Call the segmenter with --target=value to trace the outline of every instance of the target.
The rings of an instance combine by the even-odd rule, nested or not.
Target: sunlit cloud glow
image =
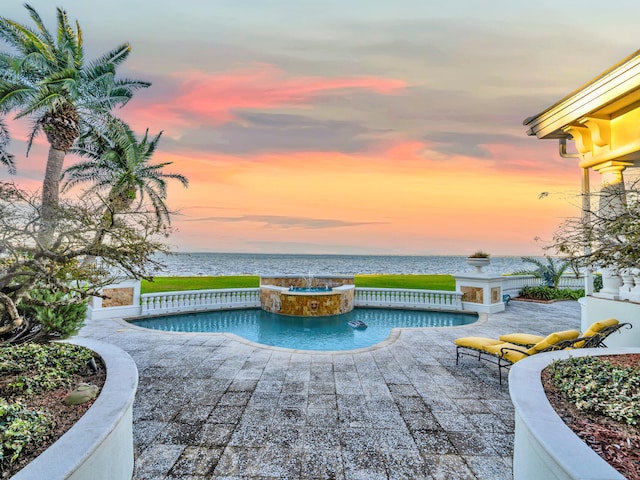
[[[184,174],[191,180],[188,190],[170,182],[168,201],[176,231],[168,240],[177,250],[302,253],[466,254],[481,248],[496,254],[542,254],[541,248],[564,218],[578,214],[580,174],[576,159],[559,157],[556,143],[527,137],[521,120],[544,109],[637,49],[637,22],[640,6],[635,0],[621,0],[608,10],[587,0],[577,10],[572,2],[475,2],[467,0],[437,4],[413,0],[328,2],[237,2],[157,1],[151,10],[131,2],[116,0],[109,2],[78,2],[67,7],[70,18],[81,23],[87,54],[91,59],[125,40],[132,44],[132,54],[119,71],[123,76],[153,81],[151,88],[138,92],[125,108],[115,112],[139,133],[164,131],[154,162],[173,162],[166,170]],[[25,154],[30,123],[7,116],[18,172],[13,180],[33,190],[39,189],[47,154],[46,138],[41,134],[28,158]],[[55,8],[46,0],[30,0],[48,26],[55,26]],[[29,24],[25,8],[18,2],[4,5],[2,15]],[[593,174],[592,185],[599,185],[599,174]],[[571,55],[557,45],[571,45]],[[78,160],[68,155],[66,166]],[[0,168],[0,179],[10,178]]]

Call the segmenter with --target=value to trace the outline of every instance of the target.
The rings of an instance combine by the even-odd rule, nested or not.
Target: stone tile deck
[[[495,337],[503,333],[519,331],[541,334],[580,326],[580,306],[575,302],[540,304],[512,301],[504,312],[490,315],[487,320],[460,327],[403,330],[395,342],[363,352],[324,354],[286,351],[244,343],[224,334],[173,333],[144,330],[119,321],[95,321],[84,327],[79,335],[118,345],[131,355],[139,368],[139,386],[134,406],[135,479],[447,479],[476,479],[499,480],[512,478],[512,452],[514,416],[506,381],[500,386],[496,367],[466,356],[456,367],[453,340],[459,336],[476,335]]]

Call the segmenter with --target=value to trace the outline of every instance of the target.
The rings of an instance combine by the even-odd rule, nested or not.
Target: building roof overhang
[[[633,109],[640,107],[640,49],[583,86],[568,95],[540,113],[524,120],[523,124],[528,127],[527,134],[542,139],[572,138],[566,127],[581,125],[581,120],[587,117],[611,120]]]

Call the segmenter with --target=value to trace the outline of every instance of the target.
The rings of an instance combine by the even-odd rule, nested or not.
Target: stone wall
[[[283,315],[300,316],[325,316],[341,314],[353,310],[355,298],[355,287],[338,287],[334,290],[329,292],[289,292],[286,287],[276,287],[268,285],[260,288],[260,298],[261,308],[267,311]]]
[[[462,300],[465,302],[479,303],[480,304],[484,303],[484,291],[482,287],[461,286],[460,290],[463,294]]]
[[[102,292],[105,296],[109,297],[102,300],[102,308],[112,307],[123,306],[128,306],[133,305],[134,292],[134,288],[128,287],[124,288],[105,288]]]
[[[279,313],[284,315],[301,316],[324,316],[333,315],[341,313],[341,294],[337,293],[320,295],[296,295],[281,293],[281,305]]]
[[[495,304],[502,301],[501,292],[501,288],[499,287],[492,287],[491,290],[491,303]]]

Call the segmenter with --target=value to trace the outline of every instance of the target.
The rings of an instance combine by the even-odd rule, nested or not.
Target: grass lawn
[[[259,286],[259,276],[224,276],[204,277],[155,277],[153,282],[143,280],[141,286],[141,293],[153,293],[171,291],[228,288],[255,288]],[[422,289],[455,291],[455,278],[450,275],[355,275],[355,286],[360,287],[393,288]]]
[[[355,286],[360,287],[393,288],[439,290],[455,291],[455,278],[451,275],[414,275],[387,274],[383,275],[374,274],[372,275],[355,275]]]
[[[199,276],[197,277],[154,277],[153,283],[143,279],[141,285],[141,293],[153,293],[171,291],[210,289],[237,288],[255,288],[259,286],[259,276]]]

